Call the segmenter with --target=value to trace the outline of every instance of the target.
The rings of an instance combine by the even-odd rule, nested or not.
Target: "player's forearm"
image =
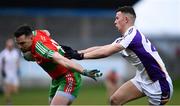
[[[96,59],[103,58],[109,56],[109,53],[108,55],[106,51],[105,53],[106,48],[105,50],[102,46],[101,48],[99,48],[90,52],[84,53],[84,59]]]
[[[78,53],[86,53],[91,52],[100,48],[102,46],[94,46],[96,47],[91,47],[84,50],[79,50]]]
[[[77,72],[82,73],[83,73],[83,69],[84,70],[82,66],[78,64],[73,61],[66,58],[62,56],[58,53],[55,52],[53,56],[53,60],[58,63],[69,69],[75,69]]]
[[[117,46],[118,45],[113,45],[109,44],[109,45],[102,46],[98,49],[95,50],[91,52],[86,53],[83,55],[84,59],[97,59],[107,57],[121,50],[122,49]]]

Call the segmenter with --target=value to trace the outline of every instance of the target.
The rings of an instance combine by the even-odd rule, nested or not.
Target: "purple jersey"
[[[126,48],[125,50],[121,51],[123,55],[124,58],[137,68],[138,71],[137,71],[136,75],[137,77],[139,73],[140,82],[141,81],[145,80],[145,82],[153,82],[160,79],[165,78],[168,76],[169,76],[166,70],[165,66],[156,49],[146,37],[139,31],[137,29],[135,26],[132,26],[126,31],[123,37],[117,39],[112,43],[117,43],[121,45],[125,48]]]

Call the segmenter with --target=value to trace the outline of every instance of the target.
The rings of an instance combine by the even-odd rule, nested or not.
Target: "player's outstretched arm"
[[[101,46],[101,47],[97,49],[90,52],[84,53],[83,58],[86,59],[95,59],[107,57],[124,49],[125,48],[118,44],[109,44],[107,45]]]
[[[97,77],[101,77],[102,76],[102,72],[101,74],[100,71],[96,69],[92,70],[88,70],[83,68],[80,64],[76,63],[75,62],[68,59],[61,55],[57,52],[55,52],[52,57],[53,60],[58,63],[69,69],[74,69],[78,72],[83,75],[91,78],[95,80],[96,80]]]
[[[84,70],[82,66],[76,63],[75,62],[68,59],[61,55],[57,52],[55,52],[52,57],[54,61],[60,64],[69,69],[74,69],[81,73],[83,73],[83,69]]]
[[[85,58],[83,56],[84,54],[85,53],[91,52],[100,48],[102,47],[100,46],[96,46],[88,48],[83,50],[78,50],[80,51],[75,50],[68,46],[62,45],[60,45],[63,49],[65,52],[65,57],[69,59],[72,59],[81,60]]]
[[[98,49],[102,47],[103,46],[93,46],[95,47],[90,47],[86,49],[82,50],[79,50],[78,53],[86,53],[91,52]]]
[[[123,49],[125,48],[120,45],[115,43],[116,44],[112,44],[101,46],[97,46],[91,47],[87,49],[78,51],[76,50],[74,50],[70,47],[69,47],[62,45],[61,46],[64,50],[67,53],[65,53],[67,58],[72,59],[82,60],[83,59],[95,59],[107,57],[117,52],[122,50]]]

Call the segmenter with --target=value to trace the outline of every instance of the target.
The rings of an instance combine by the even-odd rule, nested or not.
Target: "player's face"
[[[115,21],[114,21],[116,28],[117,26],[118,31],[120,31],[121,32],[125,24],[125,17],[123,13],[119,11],[119,12],[116,13]]]
[[[23,35],[21,36],[16,38],[15,40],[17,44],[19,49],[21,49],[22,52],[26,52],[31,50],[32,41],[32,37],[31,36],[27,36]]]

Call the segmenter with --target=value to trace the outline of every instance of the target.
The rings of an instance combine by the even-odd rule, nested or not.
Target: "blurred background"
[[[23,24],[27,24],[36,29],[46,29],[50,31],[52,38],[60,44],[66,45],[78,50],[84,49],[92,46],[108,44],[113,42],[120,35],[117,31],[114,25],[115,10],[120,6],[129,5],[134,7],[137,17],[135,25],[144,33],[157,48],[161,57],[166,65],[168,71],[174,82],[174,95],[172,99],[168,104],[171,105],[176,105],[180,104],[178,100],[180,97],[180,36],[180,0],[28,0],[4,0],[0,2],[0,51],[4,49],[6,39],[12,36],[17,27]],[[108,104],[108,97],[104,83],[105,77],[109,70],[116,70],[119,76],[119,82],[122,83],[133,77],[135,73],[135,69],[131,66],[117,53],[117,54],[107,58],[95,60],[88,60],[76,61],[84,67],[88,69],[100,69],[105,75],[96,82],[88,78],[83,77],[83,85],[77,100],[72,104],[81,105],[104,105]],[[50,78],[36,63],[28,62],[21,58],[20,61],[20,92],[13,97],[13,104],[25,104],[29,105],[34,104],[41,104],[45,105],[48,104],[48,90],[50,82]],[[128,103],[131,104],[147,104],[146,98],[145,98]],[[4,104],[2,89],[2,77],[0,77],[0,86],[1,90],[0,97],[0,104]]]

